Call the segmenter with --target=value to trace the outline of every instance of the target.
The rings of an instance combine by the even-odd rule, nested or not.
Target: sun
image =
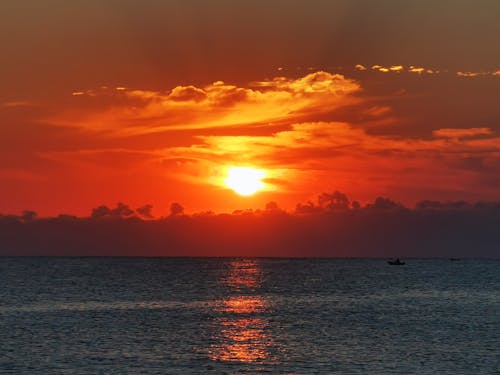
[[[224,181],[225,185],[234,191],[238,194],[244,196],[250,196],[263,189],[266,186],[262,180],[266,175],[264,171],[248,167],[235,167],[228,169],[226,178]]]

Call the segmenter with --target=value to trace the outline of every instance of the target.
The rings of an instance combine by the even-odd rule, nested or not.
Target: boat
[[[388,264],[391,265],[405,265],[405,262],[401,262],[398,257],[396,260],[392,261],[388,261]]]

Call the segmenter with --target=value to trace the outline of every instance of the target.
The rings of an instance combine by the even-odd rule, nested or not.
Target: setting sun
[[[225,180],[225,185],[240,195],[247,196],[252,195],[259,191],[263,189],[265,185],[261,180],[265,177],[265,173],[261,170],[256,169],[247,167],[233,167],[228,170],[227,174],[227,178]]]

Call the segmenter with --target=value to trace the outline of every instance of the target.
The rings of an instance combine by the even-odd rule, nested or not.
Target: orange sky
[[[453,200],[498,200],[500,196],[500,112],[497,105],[500,86],[500,51],[496,48],[500,27],[495,16],[500,10],[498,1],[435,1],[402,2],[340,1],[210,1],[108,1],[105,5],[97,1],[4,1],[0,3],[0,42],[2,46],[0,81],[0,213],[16,213],[31,208],[43,215],[66,213],[86,215],[96,206],[120,201],[135,207],[153,203],[155,214],[167,214],[170,202],[180,202],[188,212],[261,208],[271,200],[287,210],[324,192],[339,190],[362,202],[384,195],[410,205],[422,199]],[[242,198],[222,183],[228,168],[242,166],[265,170],[265,189],[252,196]]]

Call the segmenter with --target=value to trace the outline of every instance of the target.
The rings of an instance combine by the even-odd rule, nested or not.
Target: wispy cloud
[[[1,106],[7,108],[25,107],[29,107],[33,106],[33,103],[29,101],[6,101],[1,103],[0,104]]]
[[[493,134],[492,129],[488,128],[478,128],[458,129],[449,128],[445,129],[439,129],[432,132],[435,137],[450,138],[467,138],[479,136],[487,136]]]
[[[475,77],[491,77],[500,76],[500,70],[465,71],[451,71],[445,68],[439,68],[408,65],[409,66],[401,65],[383,65],[375,64],[370,66],[362,64],[355,64],[354,69],[358,71],[370,72],[393,73],[416,73],[420,75],[453,74],[458,77],[466,78]]]
[[[263,136],[226,136],[214,135],[197,137],[199,142],[188,147],[179,147],[157,150],[147,155],[151,164],[176,165],[177,178],[196,184],[210,184],[223,187],[221,177],[227,167],[234,165],[248,165],[263,168],[268,172],[268,186],[271,190],[286,191],[310,191],[315,181],[363,190],[384,191],[402,191],[406,189],[427,190],[437,189],[454,190],[460,185],[466,193],[474,184],[479,190],[483,171],[487,167],[495,176],[500,165],[500,138],[489,129],[442,129],[434,131],[434,138],[405,138],[369,134],[364,130],[345,123],[319,122],[294,124],[290,129]],[[394,175],[405,176],[395,180]]]
[[[459,71],[455,74],[459,77],[471,78],[472,77],[484,77],[491,76],[495,77],[496,76],[500,76],[500,71],[496,70],[498,71]]]

